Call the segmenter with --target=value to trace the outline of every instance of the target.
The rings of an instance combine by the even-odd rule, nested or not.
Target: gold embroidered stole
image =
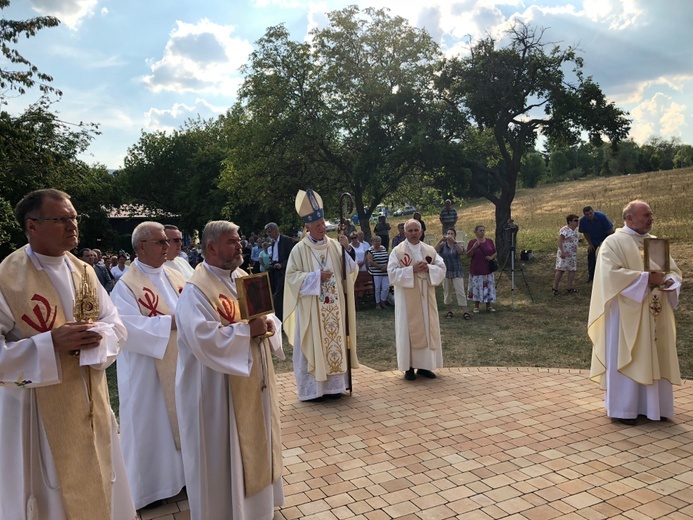
[[[181,450],[179,427],[175,399],[175,383],[178,352],[177,343],[177,330],[171,330],[166,350],[162,359],[153,359],[162,389],[175,444],[177,450]],[[134,262],[127,271],[120,278],[133,293],[143,316],[152,317],[160,315],[172,315],[171,311],[152,281],[151,281]],[[166,277],[178,297],[185,284],[185,280],[179,272],[163,265],[167,275]]]
[[[229,385],[237,427],[243,468],[245,495],[252,496],[280,478],[282,473],[282,467],[280,419],[274,369],[269,346],[265,340],[259,342],[249,338],[253,359],[250,377],[228,375]],[[227,286],[205,267],[201,265],[187,282],[198,287],[218,313],[222,327],[242,321],[238,302]],[[270,464],[262,397],[265,385],[270,393],[272,460]],[[247,274],[239,268],[238,272],[242,276]]]
[[[92,398],[94,409],[93,430],[84,378],[90,367],[79,367],[79,357],[60,351],[58,358],[62,374],[61,383],[33,389],[43,425],[54,460],[67,517],[71,520],[107,519],[111,517],[112,466],[111,461],[111,413],[105,370],[91,370]],[[59,296],[48,276],[43,270],[37,270],[27,253],[26,246],[11,254],[0,266],[0,287],[11,310],[16,325],[27,338],[63,325],[66,320]],[[85,264],[67,252],[68,259],[73,263],[72,280],[75,288],[80,287]],[[93,269],[87,269],[93,287],[98,287],[99,282]]]
[[[414,273],[414,288],[397,287],[397,290],[402,292],[404,296],[410,345],[414,349],[423,349],[428,348],[432,350],[438,349],[441,343],[440,338],[439,323],[437,317],[437,305],[435,295],[435,288],[429,281],[429,274],[426,272]],[[407,251],[407,243],[406,239],[394,249],[396,256],[401,267],[410,267],[415,261]],[[434,248],[420,241],[422,248],[423,259],[431,257],[430,265],[434,262],[437,253]],[[428,334],[424,325],[424,312],[423,303],[426,299],[429,327]]]

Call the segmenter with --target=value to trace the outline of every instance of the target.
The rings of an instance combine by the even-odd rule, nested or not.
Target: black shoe
[[[417,375],[420,375],[427,378],[432,379],[437,377],[436,374],[431,371],[424,369],[418,369],[417,371]]]
[[[308,399],[302,402],[322,402],[324,401],[324,397],[322,396],[320,396],[312,399]]]
[[[141,510],[146,510],[158,508],[164,505],[165,505],[165,500],[161,499],[162,500],[157,500],[141,508]]]
[[[405,379],[409,381],[413,381],[416,379],[416,375],[413,368],[411,368],[405,372]]]
[[[635,426],[636,424],[636,419],[618,419],[618,421],[622,424],[630,426]]]
[[[343,394],[341,393],[337,393],[333,394],[324,394],[323,396],[325,399],[336,400],[341,398]]]

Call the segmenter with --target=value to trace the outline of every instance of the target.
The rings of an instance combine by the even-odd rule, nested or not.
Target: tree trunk
[[[512,198],[506,193],[502,193],[495,207],[495,217],[496,223],[495,242],[498,253],[498,261],[500,266],[503,266],[510,257],[511,248],[513,240],[513,234],[516,233],[516,228],[513,232],[512,224],[511,209]]]

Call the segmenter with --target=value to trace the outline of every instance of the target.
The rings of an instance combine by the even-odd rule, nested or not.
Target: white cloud
[[[633,26],[639,25],[643,20],[644,10],[640,8],[636,0],[584,0],[583,5],[583,11],[586,17],[594,22],[603,23],[609,23],[609,30],[623,30]]]
[[[240,83],[240,74],[238,70],[248,59],[252,46],[247,40],[231,37],[235,27],[228,25],[220,25],[204,19],[196,24],[191,24],[179,21],[166,44],[163,57],[150,65],[152,73],[143,79],[146,86],[154,92],[166,91],[183,92],[203,92],[228,95],[234,95]]]
[[[175,103],[171,109],[162,109],[152,108],[145,113],[146,123],[147,130],[163,130],[170,131],[180,128],[186,120],[199,116],[203,119],[208,119],[225,112],[226,108],[214,106],[205,100],[197,98],[193,106],[189,106],[183,103]]]
[[[99,0],[28,0],[34,10],[43,15],[55,16],[70,29],[76,29],[79,25],[84,17],[92,16]]]
[[[686,106],[675,102],[671,97],[661,93],[657,93],[651,98],[642,102],[631,111],[633,121],[631,135],[636,142],[643,143],[650,137],[654,135],[665,137],[680,137],[686,125]]]

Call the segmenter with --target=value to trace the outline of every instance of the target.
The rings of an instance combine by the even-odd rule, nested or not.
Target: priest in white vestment
[[[137,510],[147,506],[158,506],[160,501],[177,495],[185,485],[179,432],[175,401],[175,375],[177,359],[177,338],[174,318],[179,295],[186,282],[179,272],[165,267],[168,239],[161,224],[154,222],[143,222],[133,230],[132,245],[138,256],[116,285],[111,297],[129,334],[117,362],[118,384],[120,407],[121,443],[132,494]]]
[[[68,253],[78,245],[78,216],[66,193],[48,188],[30,193],[16,206],[16,215],[29,240],[29,244],[10,255],[0,265],[0,445],[4,475],[0,482],[0,519],[92,520],[98,518],[117,520],[135,520],[136,514],[127,482],[117,431],[117,424],[109,403],[105,369],[115,360],[126,333],[115,308],[91,267]],[[75,322],[75,298],[88,313],[93,315],[95,323]]]
[[[605,406],[608,416],[619,420],[625,424],[633,425],[640,414],[652,420],[672,418],[674,413],[672,384],[682,384],[676,349],[676,328],[673,310],[677,305],[682,278],[681,272],[670,257],[670,272],[663,272],[663,266],[650,266],[651,271],[644,271],[643,251],[644,240],[649,237],[654,219],[650,206],[645,202],[637,200],[629,203],[624,209],[623,215],[625,226],[606,238],[599,249],[592,293],[588,325],[588,334],[593,344],[591,371],[590,377],[605,390]]]
[[[238,226],[226,221],[212,221],[207,224],[202,234],[202,245],[204,260],[187,283],[178,303],[177,311],[179,354],[176,393],[188,498],[192,520],[272,520],[275,508],[284,504],[282,469],[279,405],[271,354],[284,359],[279,321],[272,313],[246,321],[241,319],[238,302],[237,279],[247,274],[239,268],[243,261]],[[269,338],[258,338],[269,331],[275,334]]]
[[[443,361],[438,312],[435,294],[435,287],[441,284],[446,274],[445,264],[433,247],[420,241],[422,230],[418,220],[410,219],[405,224],[405,233],[406,239],[394,248],[390,255],[388,265],[388,276],[395,289],[395,331],[398,368],[405,372],[406,380],[415,380],[417,374],[427,378],[436,378],[434,370],[443,367]]]
[[[299,190],[295,203],[297,212],[304,222],[308,232],[292,250],[287,267],[284,294],[284,330],[293,349],[293,362],[299,400],[304,401],[315,401],[340,398],[347,389],[351,391],[347,357],[350,356],[351,368],[357,368],[354,283],[358,274],[358,266],[354,259],[355,253],[346,236],[340,234],[339,241],[327,237],[321,197],[310,189],[306,191]],[[348,331],[344,319],[348,319]],[[344,262],[346,266],[346,277],[344,273]]]
[[[167,254],[167,259],[164,265],[180,272],[186,281],[195,273],[188,260],[180,255],[182,249],[183,239],[181,231],[174,225],[168,224],[164,226],[164,230],[169,241],[169,248]]]

